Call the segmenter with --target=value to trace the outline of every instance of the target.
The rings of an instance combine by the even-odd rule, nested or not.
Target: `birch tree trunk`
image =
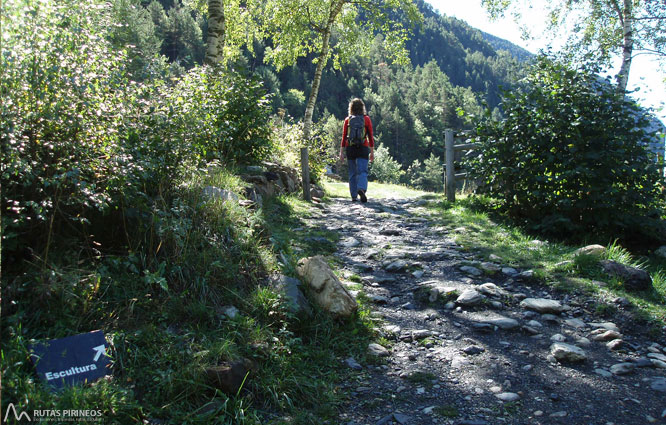
[[[632,0],[624,0],[624,6],[620,15],[620,19],[623,29],[623,41],[622,64],[619,72],[616,77],[618,85],[617,90],[618,94],[625,96],[632,61],[633,47],[634,43],[633,26],[634,23],[633,14]]]
[[[222,62],[223,55],[223,51],[225,40],[225,25],[224,4],[224,0],[208,0],[208,15],[209,13],[206,53],[204,62],[209,65],[216,65]]]
[[[341,11],[346,0],[334,0],[331,4],[327,23],[323,31],[322,45],[308,101],[305,110],[303,135],[306,141],[310,139],[313,115],[315,105],[322,75],[324,67],[327,63],[330,38],[334,22]]]

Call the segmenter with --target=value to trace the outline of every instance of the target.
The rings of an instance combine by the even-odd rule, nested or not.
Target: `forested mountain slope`
[[[337,71],[329,64],[323,75],[314,116],[329,148],[333,149],[338,137],[340,120],[345,116],[349,98],[358,96],[365,100],[377,131],[377,139],[404,168],[427,159],[433,154],[439,157],[443,152],[443,132],[446,127],[463,128],[462,113],[479,115],[485,102],[493,109],[498,106],[500,87],[511,87],[519,77],[523,65],[510,52],[496,48],[496,40],[489,42],[482,32],[457,19],[440,15],[426,2],[418,0],[417,4],[424,17],[422,24],[415,27],[407,46],[410,52],[411,65],[400,67],[391,64],[381,46],[380,39],[370,40],[370,56],[357,58]],[[198,11],[171,0],[144,2],[132,8],[132,0],[116,0],[116,8],[131,25],[118,28],[119,40],[135,39],[137,58],[150,56],[158,45],[160,54],[171,63],[172,72],[177,76],[203,60],[204,35],[207,30],[206,20]],[[304,110],[314,69],[311,58],[301,59],[297,65],[278,72],[263,60],[267,42],[254,41],[252,52],[247,51],[236,66],[259,74],[272,95],[273,112],[283,109],[289,117],[300,117]],[[507,41],[500,46],[511,46]]]

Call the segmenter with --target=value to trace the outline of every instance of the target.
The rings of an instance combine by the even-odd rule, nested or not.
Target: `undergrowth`
[[[431,212],[436,211],[436,215],[429,216],[434,223],[445,227],[460,245],[489,261],[492,255],[500,257],[501,265],[534,270],[536,282],[549,285],[557,289],[579,293],[594,294],[600,297],[625,297],[636,309],[634,315],[637,319],[646,321],[655,329],[660,329],[666,322],[666,260],[655,255],[635,254],[620,245],[617,240],[607,243],[604,253],[599,257],[583,255],[577,256],[573,254],[581,245],[570,242],[554,241],[528,233],[515,224],[496,214],[493,199],[477,196],[462,197],[455,204],[438,198],[427,204]],[[649,271],[654,289],[637,293],[626,291],[621,280],[607,275],[601,270],[600,260],[610,260]],[[594,240],[593,235],[587,235],[591,243],[600,243]],[[605,309],[601,313],[608,315],[609,311]]]
[[[334,423],[339,396],[337,388],[347,370],[339,367],[343,358],[353,356],[363,363],[373,327],[366,308],[352,319],[336,320],[315,307],[312,318],[292,314],[281,296],[268,285],[268,277],[276,272],[294,276],[297,258],[331,252],[336,235],[317,230],[305,220],[314,208],[293,198],[280,197],[257,210],[244,208],[237,202],[203,198],[203,188],[212,184],[240,196],[244,183],[227,170],[217,169],[213,174],[189,176],[171,197],[153,201],[149,210],[137,212],[126,249],[99,247],[95,256],[78,255],[62,240],[46,262],[35,261],[23,263],[22,272],[2,275],[3,295],[2,345],[3,413],[11,402],[18,410],[49,409],[101,409],[104,423],[241,424]],[[108,378],[54,392],[36,377],[30,358],[30,345],[38,341],[103,329],[113,364]],[[239,394],[225,394],[206,379],[205,368],[241,359],[249,359],[254,368]],[[223,314],[225,306],[234,306],[240,311],[234,319]]]

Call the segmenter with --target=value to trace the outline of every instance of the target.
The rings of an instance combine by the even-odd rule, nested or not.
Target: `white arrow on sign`
[[[93,360],[95,362],[97,362],[99,358],[102,354],[105,354],[105,345],[101,345],[91,348],[96,352],[95,356]]]

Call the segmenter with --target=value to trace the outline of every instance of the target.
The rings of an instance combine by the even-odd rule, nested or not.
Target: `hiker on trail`
[[[360,98],[355,98],[349,104],[348,116],[344,121],[342,141],[340,151],[340,160],[344,160],[343,148],[346,148],[346,153],[349,171],[349,187],[352,201],[356,201],[358,196],[362,202],[367,202],[368,166],[368,161],[374,161],[374,140],[371,120],[367,114],[364,102]]]

